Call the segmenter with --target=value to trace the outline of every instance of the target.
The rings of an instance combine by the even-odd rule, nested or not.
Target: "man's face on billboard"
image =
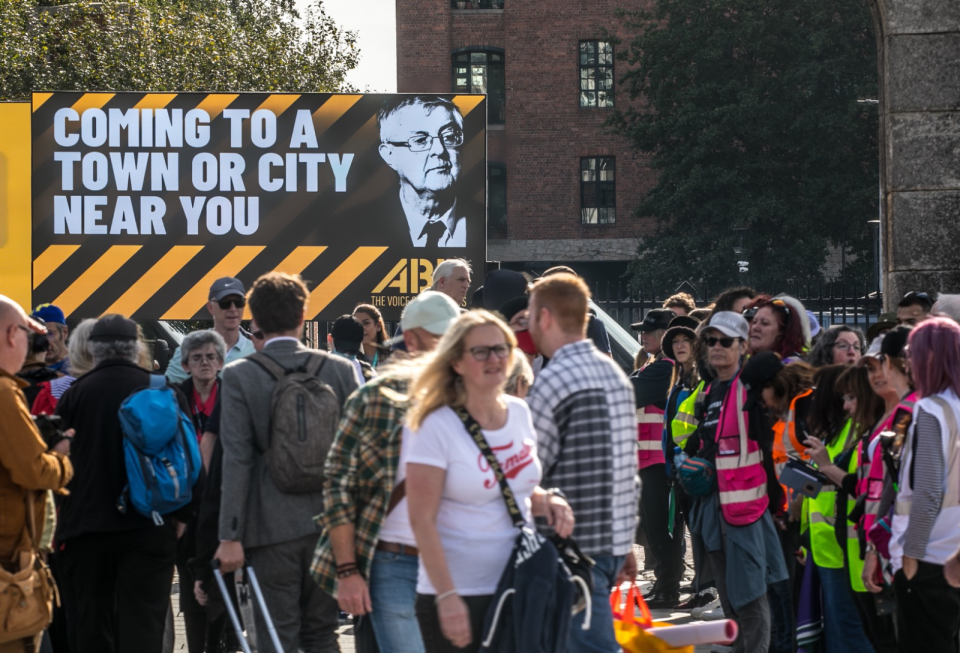
[[[462,120],[458,113],[444,107],[425,108],[419,105],[410,105],[402,108],[385,120],[380,126],[382,143],[379,150],[386,163],[398,173],[402,183],[407,183],[419,192],[438,192],[450,188],[457,179],[460,171],[460,145],[454,143],[462,143]]]

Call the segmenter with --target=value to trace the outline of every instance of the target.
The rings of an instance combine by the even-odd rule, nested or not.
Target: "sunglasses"
[[[742,313],[743,317],[749,322],[754,318],[758,310],[759,309],[755,307],[745,309]]]
[[[787,303],[780,299],[776,299],[771,302],[771,305],[783,309],[788,317],[791,313],[790,308]]]
[[[711,348],[719,344],[722,348],[727,349],[731,347],[738,338],[726,337],[707,337],[704,341],[708,348]]]
[[[231,306],[242,309],[245,307],[246,303],[244,298],[237,298],[230,297],[219,300],[217,303],[221,310],[229,310]]]
[[[257,330],[259,331],[252,332],[251,335],[254,339],[259,340],[260,340],[264,339],[265,335],[263,331],[261,330]]]

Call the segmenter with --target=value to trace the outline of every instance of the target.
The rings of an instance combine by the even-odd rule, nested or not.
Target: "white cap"
[[[449,296],[441,292],[428,290],[423,292],[407,304],[402,314],[400,326],[403,331],[421,328],[435,335],[443,335],[449,327],[460,315],[460,309]],[[402,334],[388,342],[392,345],[402,341]]]
[[[749,326],[745,318],[740,314],[730,311],[722,311],[714,314],[710,319],[703,331],[710,329],[715,329],[729,337],[747,340],[749,336]]]

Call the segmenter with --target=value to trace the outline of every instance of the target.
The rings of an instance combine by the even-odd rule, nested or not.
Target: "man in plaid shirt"
[[[325,463],[324,512],[316,518],[324,530],[317,547],[312,567],[313,576],[322,589],[337,598],[341,609],[353,615],[369,615],[381,653],[416,653],[424,651],[415,610],[418,552],[408,518],[403,473],[399,467],[403,418],[407,407],[407,378],[401,370],[393,373],[389,371],[358,389],[347,400],[334,442]],[[402,337],[409,353],[416,355],[434,349],[439,339],[460,313],[455,303],[443,293],[426,291],[407,304],[401,320]]]
[[[539,351],[550,360],[537,377],[527,398],[538,435],[538,452],[543,468],[542,486],[560,489],[573,509],[577,521],[573,534],[582,551],[595,559],[594,588],[589,629],[583,629],[586,614],[582,612],[572,619],[568,652],[621,653],[613,631],[608,592],[623,576],[632,581],[636,576],[636,563],[631,548],[636,527],[639,490],[636,462],[635,394],[627,377],[611,358],[599,352],[585,332],[590,289],[578,277],[563,273],[544,277],[533,286],[529,303],[529,331]]]

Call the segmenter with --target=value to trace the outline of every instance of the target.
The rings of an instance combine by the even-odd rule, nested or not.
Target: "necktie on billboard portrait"
[[[442,237],[443,237],[447,230],[446,226],[443,222],[438,220],[439,221],[432,221],[427,223],[422,230],[419,237],[427,236],[427,246],[438,246]]]

